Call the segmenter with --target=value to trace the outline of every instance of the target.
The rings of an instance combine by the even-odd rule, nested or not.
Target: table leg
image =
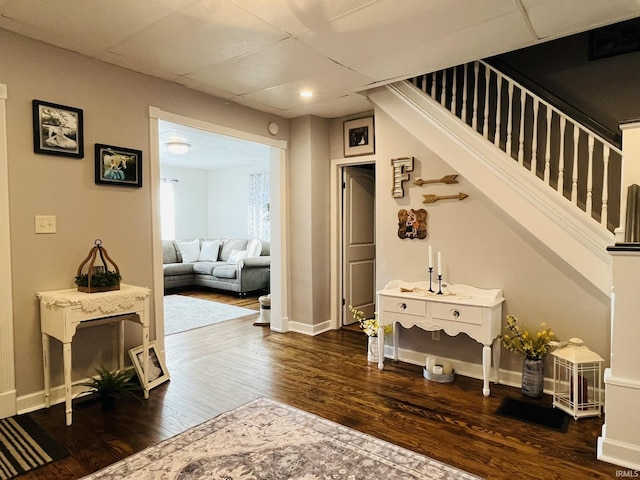
[[[383,370],[384,366],[384,327],[379,325],[378,331],[378,335],[377,339],[378,343],[378,366],[379,370]]]
[[[400,329],[398,328],[396,323],[392,323],[393,335],[393,347],[394,355],[393,357],[395,361],[398,361],[399,339],[399,335]]]
[[[49,408],[51,403],[50,394],[50,337],[44,333],[42,334],[43,356],[44,384],[44,395],[45,407]]]
[[[65,402],[66,424],[69,427],[72,423],[72,407],[71,384],[72,354],[71,356],[71,343],[63,343],[63,365],[65,388]]]
[[[500,368],[501,350],[499,340],[495,339],[492,345],[493,355],[493,363],[495,374],[495,383],[500,384]]]
[[[483,366],[482,364],[483,371],[483,396],[490,396],[489,379],[490,368],[491,358],[491,346],[487,345],[483,345]]]
[[[148,325],[143,325],[143,367],[143,377],[142,381],[144,396],[145,400],[149,398],[148,380],[149,364],[149,329]]]
[[[124,370],[124,347],[125,329],[124,325],[125,321],[121,320],[117,322],[118,346],[117,353],[118,351],[118,367],[120,371]]]

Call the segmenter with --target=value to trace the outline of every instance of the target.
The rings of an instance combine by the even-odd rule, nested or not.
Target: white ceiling
[[[370,110],[370,104],[358,93],[374,86],[505,52],[624,20],[640,16],[640,0],[247,0],[0,0],[0,27],[30,37],[110,63],[168,80],[263,111],[289,118],[310,114],[330,119]],[[297,95],[301,88],[309,88],[317,94],[310,100]]]

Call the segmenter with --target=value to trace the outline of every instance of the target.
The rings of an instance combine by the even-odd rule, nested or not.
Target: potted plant
[[[535,335],[530,333],[526,328],[523,328],[518,325],[518,319],[514,316],[508,314],[507,319],[506,333],[498,336],[502,344],[507,350],[518,353],[524,356],[522,375],[522,390],[525,395],[534,398],[538,398],[542,396],[543,388],[543,360],[556,343],[552,341],[555,335],[547,325],[543,322],[540,330]]]
[[[378,362],[378,343],[377,339],[379,327],[379,324],[377,316],[377,312],[374,312],[374,317],[366,318],[363,311],[355,309],[352,305],[348,305],[348,309],[352,314],[353,318],[358,322],[360,327],[368,337],[368,361],[374,362]],[[392,325],[384,325],[384,333],[386,334],[392,331]]]
[[[115,406],[115,402],[116,398],[125,395],[133,396],[133,392],[141,390],[141,386],[137,383],[131,382],[134,372],[125,370],[116,370],[112,372],[101,366],[100,368],[96,368],[97,376],[86,382],[81,383],[81,385],[89,388],[84,392],[91,392],[96,394],[100,400],[103,411],[111,411]]]

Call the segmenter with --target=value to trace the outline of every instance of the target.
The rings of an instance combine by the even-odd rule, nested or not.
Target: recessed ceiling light
[[[299,92],[299,95],[306,98],[312,97],[314,95],[312,91],[308,90],[304,90]]]

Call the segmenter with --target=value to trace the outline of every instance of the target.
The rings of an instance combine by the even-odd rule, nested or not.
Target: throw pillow
[[[197,239],[190,241],[178,241],[176,242],[181,253],[183,261],[183,263],[192,263],[197,261],[199,257],[200,251],[200,241]]]
[[[262,248],[262,243],[261,241],[257,239],[252,239],[254,240],[250,240],[248,244],[246,249],[247,253],[247,257],[253,257],[260,256]]]
[[[239,261],[247,257],[247,251],[232,250],[228,260],[227,263],[232,264],[238,264]]]
[[[202,245],[199,256],[198,261],[217,261],[219,252],[220,244],[219,240],[203,240]]]

